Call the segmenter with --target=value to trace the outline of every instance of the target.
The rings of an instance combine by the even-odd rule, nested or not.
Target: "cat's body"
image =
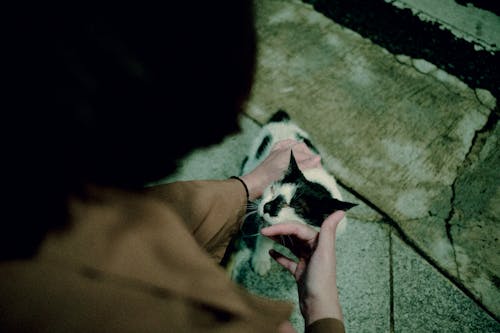
[[[235,270],[241,260],[248,260],[248,256],[251,256],[251,265],[254,271],[264,276],[271,268],[271,259],[268,252],[273,246],[273,241],[260,235],[259,231],[262,226],[286,222],[304,223],[319,228],[326,217],[336,210],[346,210],[354,206],[354,204],[343,202],[334,177],[321,167],[301,171],[298,167],[292,153],[289,166],[283,178],[267,187],[260,199],[256,204],[256,212],[252,219],[245,221],[244,225],[252,224],[250,234],[243,232],[237,244],[236,252],[232,256],[228,270]],[[281,140],[292,139],[303,142],[314,152],[319,154],[318,150],[312,145],[308,134],[291,121],[289,115],[284,111],[280,110],[274,114],[266,125],[261,130],[250,149],[249,153],[243,162],[241,174],[245,174],[252,170],[266,158],[274,144]],[[347,223],[345,218],[337,228],[340,234]]]

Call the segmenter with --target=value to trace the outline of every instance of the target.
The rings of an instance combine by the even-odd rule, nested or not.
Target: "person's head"
[[[69,193],[77,192],[83,184],[94,184],[126,188],[137,188],[148,182],[164,177],[174,170],[178,159],[194,148],[219,142],[225,136],[238,130],[238,116],[250,91],[255,63],[256,44],[251,0],[234,1],[200,2],[177,1],[166,4],[121,3],[113,8],[85,4],[62,8],[44,4],[39,8],[17,8],[9,12],[8,37],[3,46],[9,60],[5,63],[10,106],[2,110],[9,137],[4,152],[7,166],[5,195],[11,217],[2,221],[5,239],[1,239],[1,257],[9,257],[8,251],[33,250],[18,242],[35,244],[47,230],[65,224],[65,201]]]

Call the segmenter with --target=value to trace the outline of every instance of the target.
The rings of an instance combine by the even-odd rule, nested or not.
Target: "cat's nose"
[[[271,216],[277,216],[277,208],[275,204],[272,203],[274,202],[269,202],[265,204],[263,208],[264,214],[267,213]]]
[[[263,210],[264,214],[267,213],[271,216],[278,216],[279,213],[285,203],[284,199],[282,195],[278,195],[277,197],[270,201],[264,204]]]
[[[273,203],[269,202],[265,204],[263,208],[264,213],[267,213],[271,214],[272,208],[272,204]]]

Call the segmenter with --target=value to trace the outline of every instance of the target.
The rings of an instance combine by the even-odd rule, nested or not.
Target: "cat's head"
[[[258,213],[267,223],[272,224],[287,222],[300,222],[320,227],[325,218],[335,211],[341,210],[345,211],[355,206],[355,204],[335,199],[325,186],[317,182],[308,180],[298,166],[292,152],[291,154],[289,166],[283,178],[267,187],[258,206]]]

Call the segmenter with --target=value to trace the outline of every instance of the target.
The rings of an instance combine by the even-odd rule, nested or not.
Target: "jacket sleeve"
[[[345,329],[342,321],[334,318],[326,318],[315,321],[306,327],[305,333],[327,333],[325,332],[334,333],[345,333]]]
[[[231,238],[238,230],[244,214],[247,202],[245,188],[238,180],[229,179],[227,180],[187,181],[155,186],[144,190],[149,194],[155,196],[177,213],[184,221],[196,240],[215,260],[220,261]]]

